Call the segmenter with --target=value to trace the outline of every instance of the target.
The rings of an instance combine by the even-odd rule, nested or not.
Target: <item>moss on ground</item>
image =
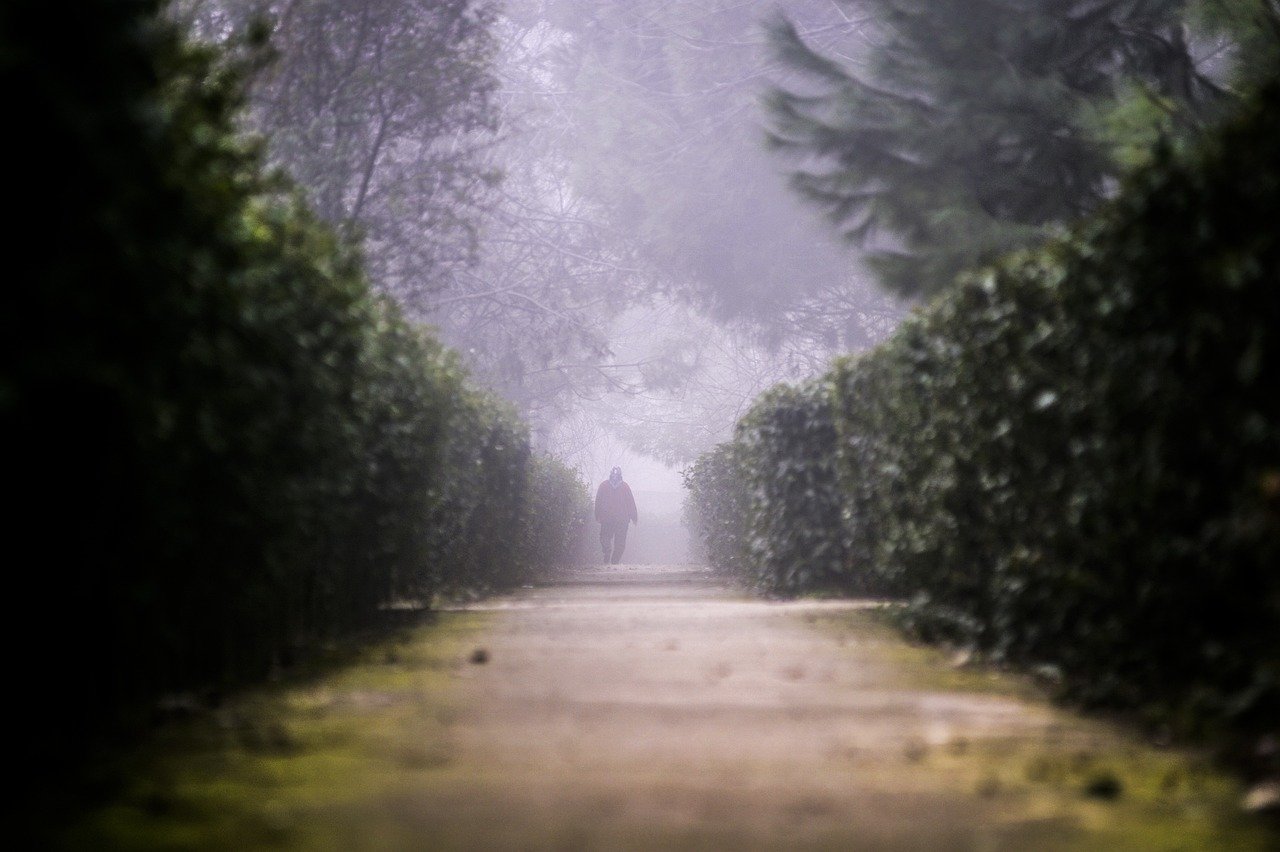
[[[926,772],[938,782],[996,807],[992,830],[999,848],[1053,850],[1265,850],[1280,848],[1276,827],[1242,812],[1243,784],[1213,764],[1206,752],[1151,744],[1136,729],[1104,719],[1082,717],[1051,706],[1049,693],[1028,676],[970,660],[939,647],[905,641],[887,611],[850,610],[805,617],[816,628],[832,633],[850,653],[862,655],[861,665],[878,665],[901,688],[941,693],[1010,698],[1051,716],[1049,724],[1015,736],[997,730],[970,737],[943,729],[907,742],[901,761]]]
[[[904,642],[878,611],[835,610],[804,614],[835,665],[904,706],[927,707],[934,695],[963,708],[948,728],[946,713],[884,710],[902,717],[879,720],[888,740],[862,742],[833,775],[863,789],[853,798],[818,786],[791,803],[774,801],[779,790],[728,781],[729,791],[694,776],[673,776],[666,764],[601,763],[584,776],[576,761],[563,759],[562,717],[553,713],[531,730],[556,733],[514,765],[465,750],[466,737],[508,721],[479,714],[467,674],[513,663],[494,638],[492,616],[476,612],[445,613],[434,623],[367,646],[338,668],[259,691],[165,728],[144,748],[108,767],[117,788],[64,826],[57,839],[63,848],[145,850],[474,848],[478,836],[506,840],[511,847],[746,848],[855,848],[878,836],[891,847],[904,815],[930,813],[936,827],[904,826],[941,838],[952,821],[970,833],[935,848],[1032,850],[1262,850],[1276,847],[1276,835],[1240,811],[1241,786],[1194,752],[1152,746],[1122,727],[1053,709],[1032,680],[957,660],[943,650]],[[560,631],[536,619],[529,630],[561,655]],[[638,717],[598,711],[601,730],[577,730],[582,737],[602,736],[618,718],[634,723]],[[748,764],[754,751],[745,749],[733,778],[770,777]],[[492,648],[498,660],[481,669],[471,660],[477,648]],[[986,705],[1006,707],[990,724],[972,722]],[[837,819],[841,803],[862,802],[868,810]],[[714,632],[681,641],[719,641]],[[794,806],[780,823],[769,812]],[[779,623],[765,616],[757,629]]]
[[[430,785],[433,776],[448,771],[451,763],[450,724],[462,711],[453,688],[487,622],[485,615],[473,613],[444,613],[431,623],[367,645],[339,667],[316,676],[243,695],[222,707],[164,727],[143,748],[96,769],[97,778],[108,781],[113,793],[59,829],[55,844],[68,849],[182,850],[271,848],[330,849],[399,846],[395,836],[368,831],[391,822],[378,814],[388,799]]]

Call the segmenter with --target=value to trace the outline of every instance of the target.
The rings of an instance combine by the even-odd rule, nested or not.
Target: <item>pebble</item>
[[[1280,814],[1280,780],[1271,780],[1256,785],[1249,789],[1242,802],[1242,809],[1249,813],[1259,813]]]

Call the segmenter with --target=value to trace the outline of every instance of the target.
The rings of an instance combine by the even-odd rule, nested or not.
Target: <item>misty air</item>
[[[9,440],[10,722],[16,848],[83,850],[1272,850],[1280,840],[1280,1],[1241,0],[87,0],[74,6],[11,0],[0,14],[0,60],[14,169],[6,246],[19,257],[4,322],[0,417]]]

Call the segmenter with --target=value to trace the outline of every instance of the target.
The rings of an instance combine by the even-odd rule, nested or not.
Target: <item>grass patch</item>
[[[1136,729],[1104,718],[1079,716],[1051,705],[1050,692],[1029,676],[967,659],[943,648],[906,641],[895,625],[894,613],[881,609],[807,614],[804,620],[836,639],[858,666],[870,668],[894,687],[929,694],[972,695],[978,702],[1002,697],[1025,706],[1040,722],[1013,733],[999,724],[967,731],[963,723],[935,726],[908,741],[885,775],[928,776],[928,783],[973,797],[975,805],[991,809],[990,834],[998,848],[1156,850],[1268,850],[1280,847],[1280,837],[1272,826],[1241,811],[1244,788],[1238,779],[1216,767],[1207,752],[1158,746],[1144,739]]]
[[[451,756],[451,724],[461,711],[457,695],[458,677],[489,617],[480,613],[442,613],[429,624],[399,631],[364,645],[286,682],[244,694],[216,709],[199,711],[186,719],[165,724],[142,747],[104,759],[92,771],[99,793],[92,802],[46,826],[56,847],[81,849],[189,850],[263,848],[367,848],[394,844],[383,801],[430,784],[432,775],[449,771]]]

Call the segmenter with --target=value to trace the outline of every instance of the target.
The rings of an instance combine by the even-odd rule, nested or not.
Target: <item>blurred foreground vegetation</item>
[[[527,427],[506,407],[470,385],[454,357],[388,301],[372,295],[357,250],[311,213],[285,177],[264,168],[259,148],[236,129],[244,79],[256,50],[250,41],[231,53],[191,43],[166,18],[160,1],[79,3],[71,22],[55,6],[18,0],[0,15],[0,78],[30,132],[14,139],[25,168],[48,164],[53,179],[23,208],[9,236],[21,269],[4,322],[0,409],[16,507],[7,515],[14,601],[49,614],[43,631],[8,619],[14,672],[18,767],[41,777],[90,744],[146,725],[165,709],[214,701],[228,688],[279,671],[319,645],[377,625],[389,604],[520,584],[563,558],[585,516],[586,489],[564,465],[532,455]]]

